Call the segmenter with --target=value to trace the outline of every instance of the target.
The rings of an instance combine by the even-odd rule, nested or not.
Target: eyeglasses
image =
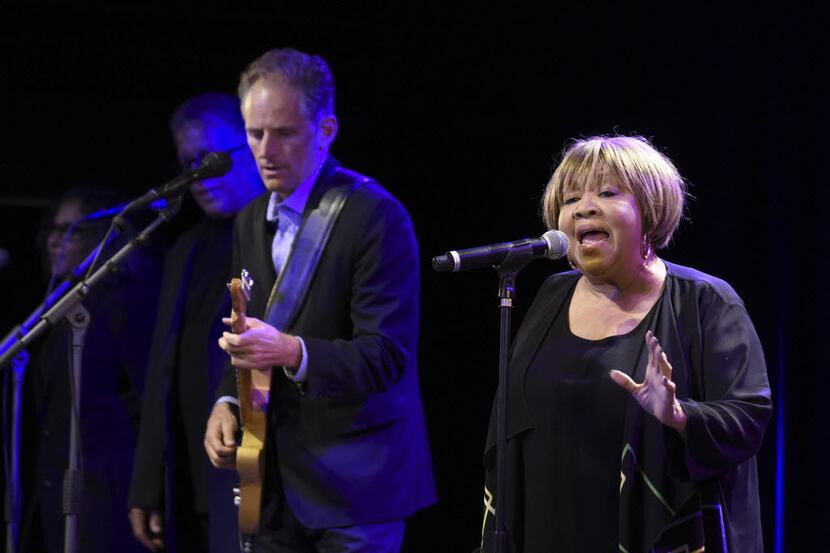
[[[47,223],[42,226],[42,230],[46,236],[50,236],[54,233],[59,235],[61,239],[76,240],[81,240],[87,237],[90,230],[88,225],[81,223],[65,223],[59,224],[51,223]]]
[[[182,162],[182,168],[185,170],[194,170],[198,168],[202,163],[204,158],[209,152],[202,152],[195,157],[189,160]],[[247,143],[243,143],[229,149],[224,150],[223,152],[228,154],[232,154],[243,149],[248,147]]]

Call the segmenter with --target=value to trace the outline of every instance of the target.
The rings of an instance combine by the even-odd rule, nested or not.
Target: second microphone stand
[[[519,271],[534,259],[533,249],[529,244],[524,246],[515,246],[501,264],[495,267],[500,279],[498,297],[499,295],[500,323],[498,387],[496,405],[496,481],[495,518],[493,536],[493,553],[507,553],[508,536],[504,525],[505,471],[507,432],[508,371],[513,301],[515,297],[515,281]]]

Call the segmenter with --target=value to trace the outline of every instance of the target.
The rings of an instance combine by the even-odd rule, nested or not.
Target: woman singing
[[[673,163],[641,137],[603,136],[576,141],[567,148],[543,195],[545,224],[568,234],[571,271],[554,275],[543,284],[514,341],[509,370],[505,517],[511,552],[715,552],[748,553],[763,551],[755,458],[772,408],[763,351],[742,300],[724,280],[660,259],[655,251],[667,246],[684,213],[685,185]],[[495,421],[493,416],[484,457],[487,470],[483,551],[491,551],[495,498]]]

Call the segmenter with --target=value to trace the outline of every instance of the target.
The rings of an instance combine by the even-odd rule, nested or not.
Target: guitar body
[[[265,415],[262,411],[254,414],[243,423],[243,433],[241,445],[237,448],[236,459],[236,467],[240,478],[239,497],[239,528],[241,533],[250,535],[255,534],[258,526],[261,509],[262,486],[264,455],[264,442],[266,427]]]
[[[271,371],[243,370],[237,369],[237,378],[242,424],[242,440],[236,454],[236,466],[240,480],[239,495],[237,499],[239,511],[239,525],[240,533],[246,535],[254,535],[258,527],[261,509],[264,462],[264,446],[266,431],[266,414]],[[228,286],[231,293],[232,303],[231,324],[232,332],[239,334],[246,330],[245,313],[253,282],[245,269],[240,278],[234,278]]]

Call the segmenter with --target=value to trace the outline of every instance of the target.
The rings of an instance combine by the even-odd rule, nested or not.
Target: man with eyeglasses
[[[233,164],[227,175],[194,183],[190,191],[205,216],[174,243],[166,256],[161,294],[143,401],[140,432],[129,496],[130,516],[134,536],[151,551],[232,551],[239,548],[232,491],[236,475],[212,468],[202,446],[203,432],[226,357],[216,344],[223,329],[220,319],[231,311],[225,284],[230,276],[231,234],[236,213],[264,190],[248,147],[237,97],[228,94],[208,93],[187,99],[172,115],[170,126],[182,170],[196,168],[208,152],[224,151],[231,155]]]

